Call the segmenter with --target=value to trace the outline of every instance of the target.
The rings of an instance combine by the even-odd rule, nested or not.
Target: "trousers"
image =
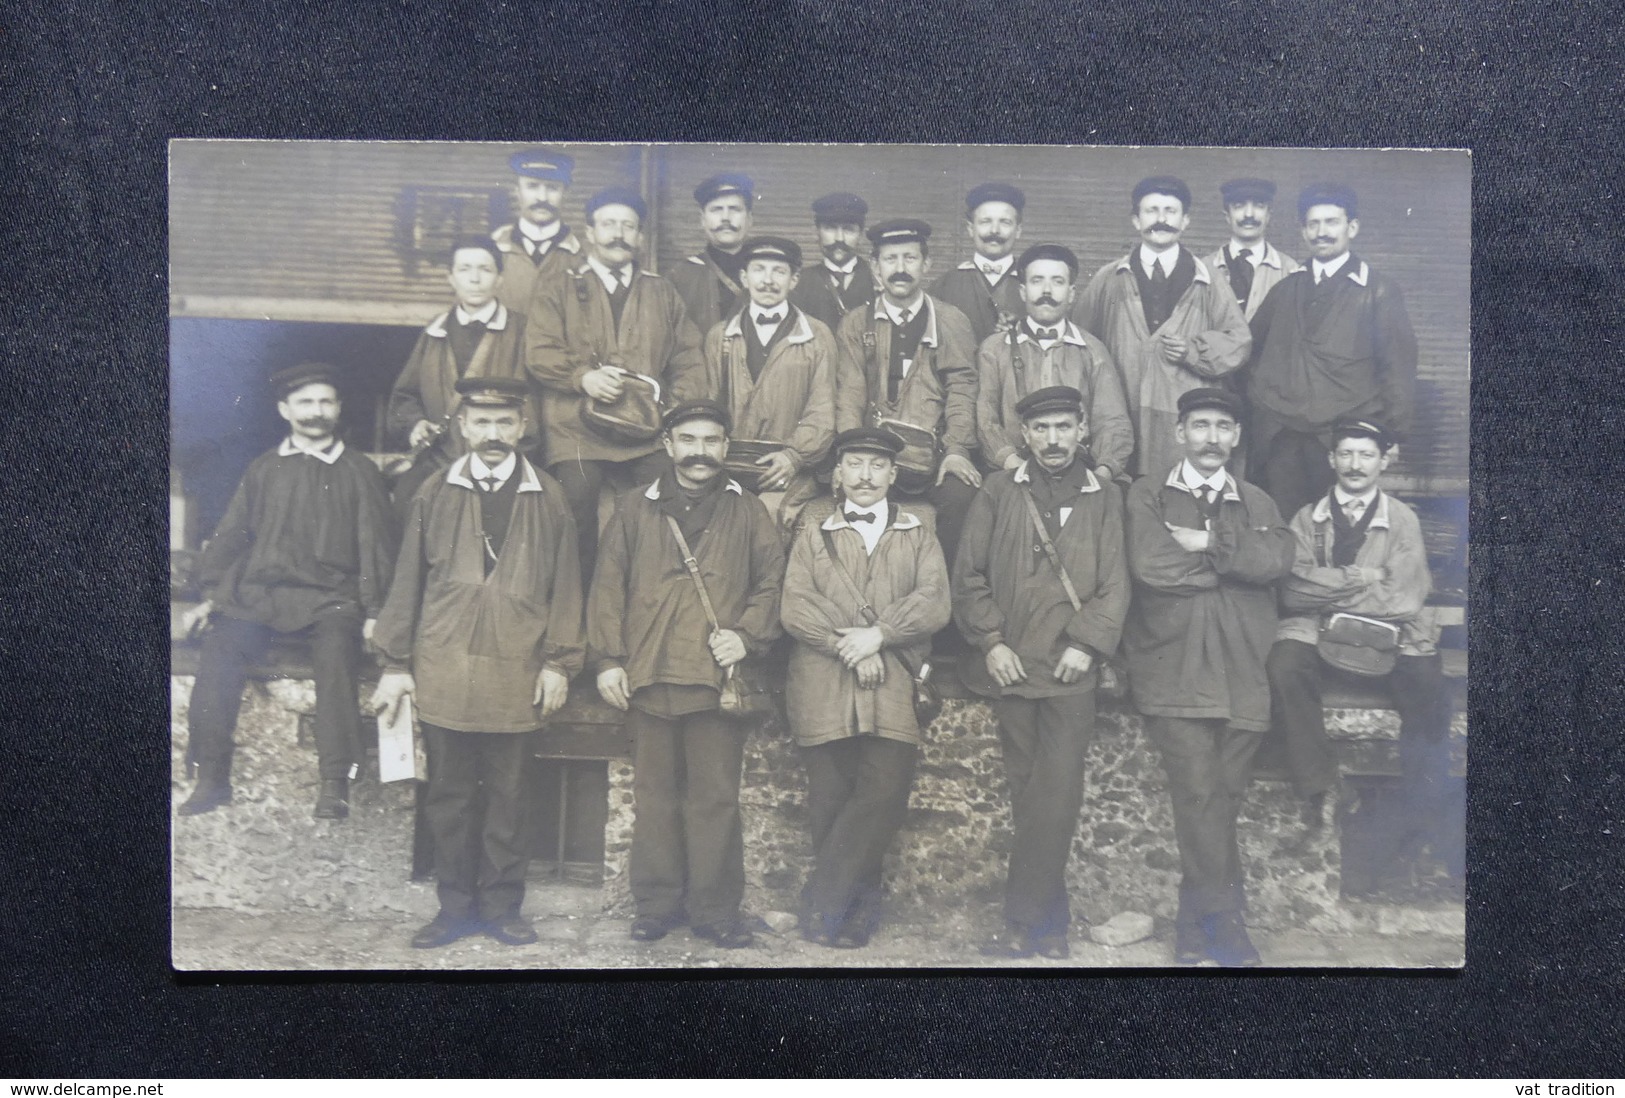
[[[726,719],[714,710],[665,719],[632,708],[626,724],[634,742],[634,791],[636,811],[628,880],[639,916],[683,917],[695,925],[722,924],[737,917],[744,890],[743,840],[739,795],[746,732],[743,724]]]
[[[234,735],[249,667],[262,658],[278,632],[262,624],[219,615],[205,635],[189,709],[187,760],[228,770],[234,753]],[[360,724],[358,686],[361,625],[352,615],[323,617],[295,635],[309,643],[316,695],[315,727],[320,777],[325,780],[347,779],[352,764],[360,760]]]
[[[1083,798],[1084,762],[1095,733],[1096,697],[1093,687],[1084,692],[1043,698],[1004,697],[994,703],[1011,804],[1014,835],[1005,892],[1005,920],[1041,937],[1064,933],[1071,920],[1065,876]]]
[[[606,479],[616,474],[636,484],[646,485],[656,479],[671,461],[663,449],[632,461],[620,462],[585,460],[570,460],[554,464],[547,470],[559,483],[575,523],[584,592],[590,589],[600,530],[599,515],[600,495]]]
[[[1282,428],[1267,437],[1255,436],[1257,448],[1252,451],[1253,481],[1274,499],[1283,519],[1288,522],[1303,507],[1325,496],[1336,479],[1327,457],[1327,444],[1319,435]]]
[[[425,812],[434,844],[438,896],[441,912],[454,919],[482,918],[495,921],[520,912],[530,851],[524,837],[529,805],[522,783],[528,738],[525,734],[464,732],[425,723],[420,724],[425,736],[429,771],[428,800]]]
[[[825,915],[872,933],[879,924],[884,857],[906,819],[909,796],[918,756],[916,745],[876,736],[856,736],[799,749],[808,777],[807,813],[815,863],[802,894],[807,912]]]

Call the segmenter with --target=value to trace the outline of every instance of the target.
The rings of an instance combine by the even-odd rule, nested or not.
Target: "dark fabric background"
[[[1612,2],[1421,5],[1385,0],[1243,4],[858,4],[797,0],[762,6],[627,2],[605,12],[561,5],[341,4],[315,14],[287,1],[120,7],[66,2],[9,6],[0,26],[5,157],[4,438],[0,570],[0,1074],[44,1077],[349,1074],[598,1074],[1625,1075],[1620,1028],[1622,616],[1620,298],[1621,21]],[[168,969],[168,773],[163,486],[166,472],[165,140],[172,136],[914,141],[1469,146],[1475,151],[1473,657],[1468,968],[1454,976],[725,977],[183,981]]]

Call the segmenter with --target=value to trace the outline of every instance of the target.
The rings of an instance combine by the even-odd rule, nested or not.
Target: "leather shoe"
[[[831,937],[827,944],[832,948],[853,950],[866,947],[870,940],[870,934],[866,929],[849,922]]]
[[[1176,924],[1174,959],[1175,965],[1186,966],[1197,966],[1208,960],[1209,943],[1206,935],[1200,925],[1181,921]]]
[[[801,935],[804,940],[821,946],[830,947],[840,929],[838,919],[821,913],[810,913],[801,920]]]
[[[1207,954],[1222,966],[1231,967],[1257,967],[1261,965],[1261,957],[1248,936],[1241,914],[1232,912],[1204,918],[1210,940]]]
[[[1025,932],[1015,926],[1007,926],[1004,931],[991,936],[980,945],[979,951],[982,956],[1011,959],[1021,959],[1033,956],[1035,951]]]
[[[200,780],[188,798],[177,810],[180,816],[189,816],[202,814],[232,803],[232,790],[229,783],[211,782]]]
[[[476,927],[470,920],[454,918],[443,912],[436,915],[432,921],[422,927],[411,939],[411,946],[416,949],[430,949],[443,947],[470,935],[475,931]]]
[[[664,938],[673,930],[682,925],[683,921],[681,917],[673,915],[642,915],[634,919],[629,936],[636,941],[655,941]]]
[[[345,819],[349,814],[347,779],[340,779],[325,779],[321,781],[320,793],[313,812],[313,817],[320,819]]]
[[[713,924],[702,924],[692,928],[693,935],[708,941],[724,949],[737,949],[751,946],[755,942],[754,934],[739,921],[735,920]]]
[[[1047,959],[1058,960],[1070,958],[1070,946],[1066,933],[1057,934],[1029,937],[1028,944],[1036,955]]]
[[[530,921],[521,914],[516,912],[500,919],[492,920],[487,925],[487,934],[499,943],[510,946],[519,946],[532,944],[538,941],[538,935]]]

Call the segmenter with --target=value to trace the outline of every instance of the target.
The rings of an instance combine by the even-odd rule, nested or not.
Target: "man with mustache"
[[[279,416],[289,424],[290,436],[251,464],[201,557],[198,578],[206,599],[181,619],[187,636],[207,628],[189,708],[187,762],[197,767],[197,783],[178,813],[194,816],[230,803],[234,730],[249,667],[259,660],[273,639],[292,636],[309,643],[316,693],[315,730],[321,786],[313,815],[338,820],[348,816],[348,783],[365,756],[358,716],[358,675],[363,635],[370,637],[390,581],[397,538],[385,484],[375,464],[335,436],[341,406],[332,368],[308,362],[273,374]]]
[[[978,352],[978,433],[984,458],[995,468],[1014,469],[1028,459],[1017,404],[1033,391],[1062,384],[1082,392],[1085,410],[1083,440],[1097,477],[1109,481],[1126,474],[1133,447],[1133,434],[1115,365],[1103,343],[1066,318],[1074,297],[1079,262],[1072,251],[1057,244],[1039,244],[1025,250],[1013,267],[1025,315],[1020,324],[985,339]]]
[[[641,195],[629,188],[613,185],[595,193],[586,205],[587,257],[537,284],[526,326],[526,368],[542,390],[544,464],[560,484],[576,525],[583,588],[589,585],[599,534],[599,495],[607,478],[623,484],[648,483],[666,463],[656,438],[638,442],[608,436],[583,421],[582,412],[585,401],[612,403],[622,398],[628,386],[644,384],[627,375],[644,375],[660,384],[663,403],[694,395],[703,385],[701,339],[671,281],[639,268],[637,258],[646,207]]]
[[[1082,393],[1069,386],[1051,386],[1028,393],[1015,405],[1029,456],[1014,467],[990,474],[971,506],[953,570],[954,617],[962,635],[982,657],[960,661],[965,685],[992,700],[1010,789],[1013,837],[1004,904],[1005,928],[982,944],[983,955],[1012,958],[1069,956],[1066,870],[1082,800],[1085,757],[1094,735],[1098,665],[1116,651],[1129,600],[1121,492],[1079,459],[1085,429]]]
[[[1130,472],[1134,475],[1157,475],[1180,458],[1183,450],[1174,437],[1175,412],[1180,395],[1225,377],[1246,363],[1252,337],[1227,281],[1215,278],[1209,268],[1179,243],[1190,221],[1191,192],[1183,181],[1166,175],[1143,178],[1132,190],[1130,221],[1142,242],[1124,258],[1101,267],[1077,298],[1070,317],[1103,341],[1118,366],[1136,437]]]
[[[712,400],[691,400],[672,407],[664,417],[664,448],[672,464],[642,490],[623,497],[605,533],[588,609],[588,645],[599,693],[608,704],[625,713],[634,748],[636,814],[629,880],[637,914],[630,931],[634,941],[655,941],[686,923],[695,935],[727,950],[750,946],[755,938],[739,913],[745,884],[739,789],[747,725],[718,711],[725,676],[747,656],[762,654],[779,635],[779,597],[785,563],[780,535],[763,504],[723,471],[731,419],[726,409]],[[685,558],[692,559],[707,592],[703,599]]]
[[[950,599],[946,567],[940,546],[919,518],[888,500],[902,440],[889,432],[859,427],[837,436],[835,478],[841,502],[825,521],[805,524],[797,533],[785,579],[781,620],[794,640],[787,686],[787,713],[808,777],[807,814],[816,860],[803,891],[802,935],[811,942],[835,948],[862,948],[880,923],[883,860],[907,816],[909,793],[923,733],[913,706],[913,683],[930,657],[931,637],[950,620]]]
[[[922,220],[898,219],[875,225],[868,232],[881,293],[872,308],[854,309],[842,321],[837,333],[836,423],[838,432],[861,426],[882,427],[903,434],[906,445],[899,458],[898,492],[912,496],[924,495],[933,507],[937,535],[951,563],[966,508],[982,479],[969,454],[975,443],[976,378],[974,337],[968,318],[958,309],[923,292],[923,281],[930,268],[928,241],[932,228]]]
[[[1412,422],[1418,346],[1399,286],[1349,250],[1359,231],[1357,195],[1344,184],[1328,183],[1306,187],[1297,200],[1303,235],[1311,255],[1310,266],[1289,276],[1273,289],[1252,319],[1254,351],[1247,390],[1254,416],[1252,450],[1256,479],[1273,497],[1284,514],[1292,514],[1323,496],[1332,485],[1333,473],[1321,456],[1329,447],[1328,428],[1341,417],[1367,418],[1384,424],[1391,437],[1402,442]]]
[[[521,911],[529,852],[524,832],[527,808],[522,780],[529,736],[565,703],[569,680],[584,664],[574,521],[558,484],[518,452],[529,385],[515,378],[467,377],[455,383],[461,400],[456,423],[469,451],[414,496],[392,585],[373,636],[385,667],[371,704],[391,721],[404,697],[413,697],[429,755],[429,789],[425,814],[434,843],[439,911],[412,939],[413,948],[438,948],[481,930],[506,946],[534,943],[538,935]]]
[[[1008,183],[990,182],[973,187],[966,196],[966,230],[974,249],[974,256],[940,277],[931,288],[931,294],[961,310],[969,318],[977,344],[1013,326],[1023,313],[1014,250],[1021,235],[1025,196],[1020,189]]]
[[[1241,435],[1239,398],[1223,388],[1197,388],[1181,394],[1175,431],[1182,457],[1132,484],[1126,502],[1128,563],[1135,587],[1124,639],[1132,693],[1151,740],[1160,750],[1173,810],[1181,867],[1175,949],[1175,963],[1255,967],[1261,960],[1245,929],[1243,875],[1237,838],[1237,817],[1250,780],[1252,759],[1270,720],[1270,696],[1264,661],[1276,631],[1276,584],[1293,566],[1294,542],[1268,494],[1228,472],[1226,465]]]
[[[561,271],[579,256],[582,246],[572,229],[562,221],[562,204],[573,177],[574,160],[569,154],[549,149],[529,149],[514,154],[509,161],[515,176],[514,192],[518,216],[513,223],[501,226],[492,233],[492,239],[508,261],[501,281],[497,295],[505,307],[521,318],[527,313],[536,280]]]
[[[1253,178],[1228,180],[1220,186],[1226,220],[1231,228],[1231,241],[1206,257],[1206,263],[1228,281],[1247,320],[1251,320],[1272,288],[1300,267],[1296,260],[1279,252],[1266,238],[1276,186],[1272,181]]]
[[[868,206],[860,196],[846,192],[835,192],[816,199],[812,205],[822,260],[804,269],[790,300],[808,315],[821,321],[833,331],[850,310],[872,304],[876,293],[874,275],[870,264],[857,253],[863,237]]]
[[[1326,827],[1327,795],[1338,786],[1338,763],[1325,731],[1321,684],[1332,675],[1316,649],[1322,623],[1335,613],[1346,613],[1387,622],[1397,628],[1398,653],[1392,671],[1384,676],[1400,716],[1400,748],[1404,809],[1381,845],[1372,881],[1354,882],[1344,866],[1344,891],[1357,892],[1396,870],[1402,852],[1410,854],[1439,839],[1449,763],[1448,725],[1436,623],[1424,604],[1432,587],[1419,520],[1411,507],[1381,490],[1379,480],[1393,457],[1394,441],[1382,425],[1369,420],[1343,420],[1332,426],[1328,460],[1337,481],[1327,495],[1297,512],[1290,524],[1297,545],[1294,565],[1282,588],[1283,617],[1267,662],[1274,728],[1283,736],[1295,785],[1304,802],[1303,823],[1314,832]]]
[[[802,255],[798,245],[783,237],[753,236],[742,249],[749,303],[731,318],[712,327],[705,339],[706,394],[730,410],[736,437],[780,446],[754,460],[757,472],[745,485],[756,492],[787,530],[802,506],[817,492],[813,472],[827,455],[834,432],[834,337],[828,328],[786,301],[798,281]]]
[[[723,172],[706,179],[692,192],[700,210],[700,226],[708,241],[704,252],[689,257],[670,271],[670,277],[698,330],[703,333],[736,312],[748,297],[742,283],[744,265],[742,247],[750,232],[754,199],[754,182],[746,175],[735,172]]]

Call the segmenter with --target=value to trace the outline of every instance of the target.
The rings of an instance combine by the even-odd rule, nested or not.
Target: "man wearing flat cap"
[[[363,636],[370,636],[388,587],[398,537],[383,478],[371,461],[336,437],[341,407],[334,371],[325,364],[307,363],[279,371],[271,379],[278,415],[290,425],[287,439],[251,463],[200,558],[199,581],[206,598],[181,619],[187,636],[207,628],[189,706],[187,764],[197,768],[197,784],[178,812],[189,817],[230,803],[234,733],[247,673],[275,638],[293,637],[309,644],[316,693],[315,732],[321,785],[313,815],[337,820],[348,816],[348,783],[365,756],[359,720],[358,677]]]
[[[985,460],[994,468],[1013,469],[1028,459],[1017,403],[1034,391],[1059,385],[1076,389],[1082,394],[1085,413],[1082,445],[1097,476],[1107,481],[1126,476],[1133,447],[1133,433],[1115,364],[1105,346],[1066,317],[1074,296],[1079,263],[1074,253],[1058,244],[1037,244],[1023,251],[1012,271],[1018,283],[1024,316],[1021,322],[982,341],[978,355],[978,435]]]
[[[1340,182],[1308,186],[1298,198],[1303,237],[1311,255],[1309,266],[1286,278],[1270,293],[1252,319],[1254,350],[1247,390],[1254,419],[1250,459],[1256,480],[1288,515],[1321,498],[1333,484],[1333,474],[1320,456],[1329,449],[1329,428],[1340,418],[1363,418],[1382,422],[1392,438],[1402,442],[1411,426],[1418,354],[1415,337],[1399,285],[1349,250],[1360,228],[1356,194]]]
[[[1128,560],[1135,591],[1123,639],[1134,700],[1161,755],[1173,811],[1181,866],[1175,949],[1175,963],[1256,966],[1261,960],[1248,935],[1236,820],[1250,780],[1253,757],[1270,720],[1270,692],[1263,662],[1277,631],[1276,584],[1293,566],[1293,539],[1268,494],[1230,474],[1226,465],[1241,435],[1239,398],[1225,389],[1197,388],[1180,395],[1175,434],[1182,456],[1132,484],[1126,503]]]
[[[929,268],[930,225],[910,218],[874,224],[868,231],[880,293],[872,307],[853,310],[842,320],[837,336],[836,426],[839,431],[861,426],[881,427],[901,434],[906,444],[898,459],[897,493],[908,496],[924,495],[933,508],[937,535],[950,562],[966,508],[982,478],[969,455],[975,444],[976,383],[974,334],[963,312],[923,291]]]
[[[1328,666],[1316,649],[1324,626],[1340,613],[1387,624],[1381,641],[1396,652],[1391,672],[1359,678],[1366,685],[1385,681],[1399,714],[1403,810],[1385,835],[1371,879],[1356,882],[1345,865],[1344,891],[1360,892],[1401,870],[1402,856],[1415,856],[1423,844],[1440,842],[1449,759],[1448,715],[1437,648],[1438,629],[1425,603],[1432,587],[1419,520],[1412,508],[1380,489],[1380,476],[1388,467],[1394,442],[1384,426],[1370,420],[1344,419],[1333,425],[1328,460],[1337,481],[1324,497],[1298,511],[1289,525],[1297,543],[1293,568],[1282,587],[1283,616],[1267,662],[1274,729],[1283,737],[1295,786],[1304,800],[1304,822],[1312,831],[1325,828],[1328,796],[1338,787],[1338,762],[1325,731],[1322,688],[1324,681],[1345,682],[1349,676]]]
[[[701,339],[671,281],[641,269],[637,260],[647,206],[635,190],[613,185],[595,193],[586,205],[586,259],[573,262],[558,275],[538,283],[526,325],[527,371],[542,390],[544,464],[560,484],[575,521],[583,586],[589,584],[599,533],[599,496],[607,479],[619,486],[648,483],[665,464],[655,424],[639,439],[583,420],[584,406],[590,401],[611,408],[650,392],[650,383],[658,384],[661,404],[668,406],[703,387]]]
[[[492,239],[505,258],[505,267],[497,295],[505,307],[521,317],[527,313],[536,280],[558,272],[579,258],[583,246],[571,228],[562,220],[562,203],[573,178],[574,158],[558,150],[541,148],[523,150],[510,156],[510,167],[515,177],[516,220],[493,231]]]
[[[860,254],[868,208],[863,198],[848,192],[834,192],[814,200],[812,207],[822,261],[807,266],[791,296],[792,303],[834,331],[848,311],[873,304],[876,292],[872,267]]]
[[[909,792],[923,733],[913,707],[914,679],[927,672],[932,636],[949,622],[950,598],[945,561],[939,543],[919,518],[888,499],[903,441],[889,431],[856,427],[835,438],[837,507],[821,524],[807,523],[797,532],[785,577],[781,620],[795,642],[789,666],[787,712],[808,776],[807,814],[816,860],[803,892],[802,934],[809,941],[836,948],[861,948],[879,925],[883,861],[907,815]]]
[[[982,946],[990,957],[1068,957],[1069,904],[1065,872],[1082,802],[1085,755],[1093,740],[1099,664],[1117,650],[1129,597],[1121,493],[1080,459],[1085,427],[1082,393],[1069,386],[1051,386],[1028,393],[1016,406],[1027,455],[1016,467],[990,474],[972,503],[953,569],[954,618],[964,639],[981,655],[960,662],[965,685],[993,701],[1010,793],[1014,834],[1005,895],[1005,926]]]
[[[430,762],[426,818],[434,843],[439,911],[411,940],[415,948],[438,948],[481,930],[505,945],[536,942],[536,933],[521,911],[528,855],[522,776],[529,737],[565,703],[569,679],[583,667],[582,606],[573,522],[558,483],[534,466],[516,449],[525,429],[526,383],[513,378],[461,378],[456,424],[469,450],[443,474],[428,481],[414,497],[390,591],[373,636],[384,666],[372,705],[391,721],[405,698],[413,698]]]
[[[630,863],[630,885],[637,912],[630,934],[637,941],[657,941],[684,924],[694,935],[727,950],[749,946],[755,939],[739,913],[745,884],[739,790],[748,722],[720,713],[721,690],[747,656],[762,654],[779,635],[779,598],[784,566],[783,542],[764,505],[724,471],[731,415],[718,402],[703,399],[681,402],[665,414],[663,444],[671,465],[640,490],[623,495],[604,535],[589,604],[588,645],[599,693],[608,704],[625,713],[634,748],[636,816]]]
[[[973,257],[940,277],[931,288],[931,294],[961,310],[970,320],[978,344],[995,333],[1011,328],[1022,314],[1015,250],[1021,235],[1025,196],[1017,186],[1000,182],[986,182],[971,189],[966,196],[966,230],[974,249]]]
[[[703,333],[735,313],[748,298],[742,281],[744,265],[741,247],[750,234],[755,193],[753,180],[739,172],[722,172],[703,181],[692,192],[700,210],[700,226],[708,242],[703,253],[689,256],[670,271],[670,277],[698,330]]]
[[[1282,253],[1267,241],[1267,234],[1277,185],[1267,179],[1239,178],[1224,182],[1220,187],[1225,217],[1231,231],[1231,241],[1205,258],[1206,264],[1228,282],[1246,319],[1250,321],[1271,289],[1285,277],[1299,269],[1298,261]]]
[[[1135,431],[1134,475],[1158,475],[1182,455],[1173,433],[1178,397],[1189,390],[1212,385],[1246,363],[1252,338],[1228,281],[1215,277],[1209,267],[1179,243],[1190,221],[1191,194],[1183,180],[1168,176],[1154,176],[1142,180],[1132,189],[1130,221],[1141,241],[1130,254],[1099,269],[1077,299],[1070,316],[1103,341],[1118,366]]]
[[[742,250],[748,302],[738,313],[709,329],[704,346],[706,374],[705,394],[730,410],[734,440],[748,440],[755,455],[747,469],[736,466],[747,489],[756,492],[785,529],[817,490],[813,472],[826,458],[834,431],[834,333],[786,299],[797,282],[801,266],[800,246],[785,238],[760,235],[747,240]]]

